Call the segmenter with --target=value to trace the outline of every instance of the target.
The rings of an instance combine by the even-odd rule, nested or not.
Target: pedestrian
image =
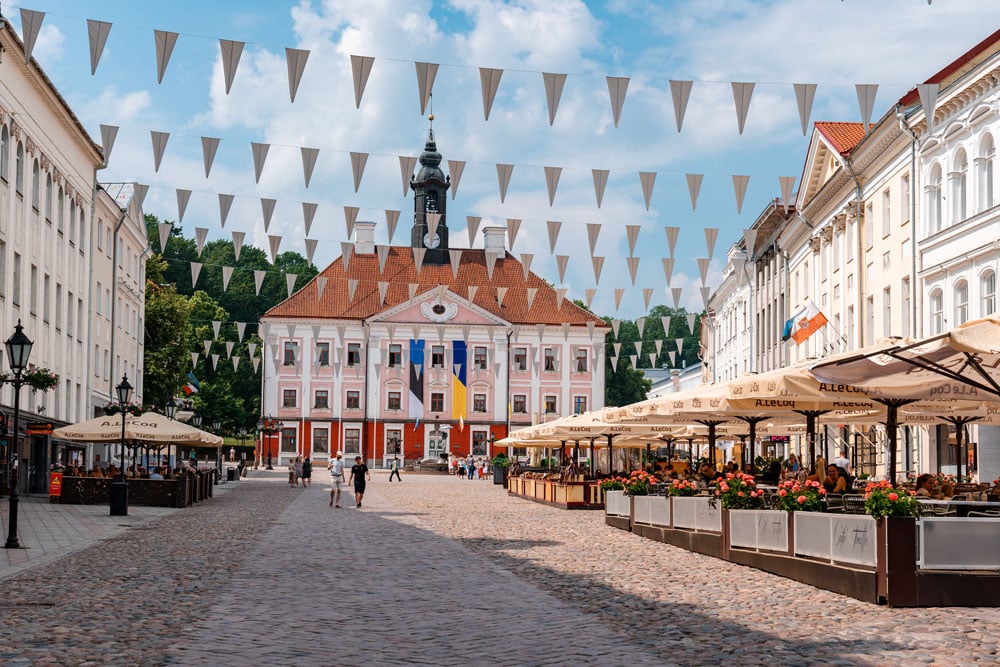
[[[302,474],[303,486],[311,486],[311,479],[312,465],[311,461],[309,457],[305,457],[302,463]]]
[[[399,470],[399,458],[395,457],[391,463],[390,470],[391,470],[389,480],[390,483],[395,475],[397,481],[401,481]]]
[[[474,479],[475,471],[475,461],[471,453],[467,458],[466,461],[467,478],[470,480]]]
[[[332,479],[332,485],[330,493],[330,505],[340,509],[340,499],[342,487],[344,480],[344,463],[342,459],[342,452],[338,451],[335,458],[328,466]]]
[[[368,467],[362,461],[362,457],[359,455],[355,457],[355,465],[352,466],[350,477],[348,481],[349,484],[353,482],[357,504],[356,507],[361,508],[367,481],[370,481],[371,477]]]
[[[456,470],[457,466],[457,460],[453,454],[448,457],[448,474],[454,474]]]
[[[294,460],[290,460],[288,466],[288,479],[290,487],[297,487],[296,465]]]
[[[295,467],[296,485],[298,485],[298,481],[302,480],[303,474],[302,456],[295,457]],[[303,487],[305,484],[303,480]]]
[[[235,456],[236,452],[235,448],[231,447],[229,451],[229,461],[232,462],[235,460]]]

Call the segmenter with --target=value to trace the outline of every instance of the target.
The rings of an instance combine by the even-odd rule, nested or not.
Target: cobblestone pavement
[[[436,476],[404,475],[402,483],[387,484],[385,475],[376,474],[362,509],[331,509],[322,479],[311,489],[289,489],[279,473],[257,473],[224,496],[137,526],[57,562],[46,563],[5,578],[0,599],[0,664],[368,665],[393,664],[609,665],[626,664],[839,665],[998,664],[1000,609],[890,609],[867,604],[781,578],[644,539],[606,526],[601,512],[569,512],[509,497],[493,483]]]

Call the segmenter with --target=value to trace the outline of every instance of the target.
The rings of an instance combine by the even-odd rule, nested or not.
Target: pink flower
[[[737,493],[738,497],[744,497],[744,492],[740,491],[739,490],[738,495]]]
[[[897,501],[899,497],[898,494],[894,493],[889,493],[888,495],[888,499],[893,502]]]
[[[720,485],[720,487],[721,491],[726,492],[730,491],[729,490],[729,485],[723,481]]]
[[[803,494],[796,499],[799,504],[803,504],[806,502],[806,498]]]
[[[784,489],[780,489],[778,492],[779,496],[784,497],[785,497],[788,495],[786,490]]]

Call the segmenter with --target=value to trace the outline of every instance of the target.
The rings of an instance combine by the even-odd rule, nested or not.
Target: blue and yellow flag
[[[453,373],[452,392],[452,419],[457,421],[461,420],[464,426],[464,420],[467,415],[467,394],[466,389],[467,367],[467,347],[465,341],[453,341],[453,360],[452,369]]]

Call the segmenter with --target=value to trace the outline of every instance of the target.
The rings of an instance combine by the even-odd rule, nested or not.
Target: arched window
[[[935,164],[932,169],[928,181],[927,190],[928,212],[928,232],[932,234],[941,230],[942,226],[942,193],[941,189],[942,183],[942,171],[940,165]]]
[[[943,293],[941,290],[936,290],[930,294],[930,335],[942,334],[944,330]]]
[[[0,131],[0,176],[5,182],[9,182],[9,133],[5,124]]]
[[[51,174],[48,174],[46,179],[45,196],[45,218],[47,222],[51,223],[52,217],[52,190],[53,184]]]
[[[57,231],[62,232],[63,228],[65,199],[64,192],[61,185],[58,190],[57,203],[57,216],[56,221],[57,227]]]
[[[963,149],[959,149],[955,157],[954,164],[954,170],[952,174],[952,186],[951,190],[952,200],[952,219],[951,223],[955,224],[966,219],[968,210],[967,203],[967,180],[968,162],[966,153]]]
[[[32,172],[32,190],[31,197],[32,205],[35,211],[39,211],[40,201],[41,182],[40,175],[40,169],[38,160],[37,159],[33,161]]]
[[[991,271],[982,275],[980,288],[981,296],[982,316],[993,315],[996,311],[996,274]]]
[[[953,326],[958,326],[968,321],[968,295],[969,297],[968,283],[964,280],[957,282],[954,288],[954,319]]]
[[[992,135],[986,135],[981,144],[980,156],[977,161],[979,200],[979,211],[986,210],[993,207],[995,203],[994,184],[995,144]]]
[[[23,183],[24,169],[23,171],[24,153],[23,144],[19,142],[16,149],[15,178],[15,187],[17,194],[24,196],[23,195]]]

